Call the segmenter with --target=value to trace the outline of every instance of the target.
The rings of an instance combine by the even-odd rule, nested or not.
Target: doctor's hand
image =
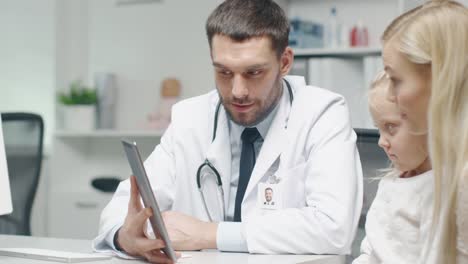
[[[149,239],[145,234],[146,226],[146,222],[152,214],[151,208],[143,208],[140,200],[140,196],[135,177],[131,176],[130,178],[131,190],[130,200],[128,206],[128,212],[123,225],[119,230],[116,236],[116,244],[128,254],[134,256],[141,256],[153,263],[174,263],[160,250],[166,246],[163,241],[159,239]]]
[[[190,250],[213,249],[217,249],[216,239],[218,223],[205,222],[181,213],[172,211],[167,211],[163,213],[163,219],[170,237],[172,246],[177,250]]]

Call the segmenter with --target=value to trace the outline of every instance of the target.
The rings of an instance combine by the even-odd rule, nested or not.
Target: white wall
[[[55,41],[55,0],[20,0],[16,1],[0,1],[0,30],[1,34],[0,49],[0,111],[29,111],[41,114],[45,121],[46,143],[46,148],[49,149],[51,134],[55,128],[54,100],[55,80]]]
[[[428,1],[426,0],[398,0],[401,2],[402,10],[408,10],[413,8],[426,2]],[[468,0],[454,0],[466,6],[468,6]]]
[[[57,7],[56,22],[55,27],[56,33],[55,38],[56,48],[55,52],[56,56],[56,68],[55,77],[58,90],[68,90],[69,83],[77,79],[87,80],[88,62],[88,48],[89,44],[88,33],[88,8],[87,1],[79,0],[56,0]]]
[[[88,1],[88,12],[87,16],[88,26],[88,79],[91,83],[94,73],[103,72],[111,72],[117,75],[119,91],[117,127],[127,129],[135,129],[143,125],[146,114],[156,108],[159,98],[160,82],[167,77],[176,77],[182,82],[182,97],[186,98],[201,94],[214,88],[214,83],[208,45],[204,28],[206,19],[219,1],[215,0],[193,1],[180,0],[162,1],[158,3],[126,6],[116,6],[114,0],[101,0],[99,1]]]

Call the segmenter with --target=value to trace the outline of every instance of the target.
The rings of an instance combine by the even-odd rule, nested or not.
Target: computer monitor
[[[5,151],[5,147],[3,135],[2,123],[0,117],[0,215],[10,214],[13,210],[11,196],[9,179],[7,163]]]

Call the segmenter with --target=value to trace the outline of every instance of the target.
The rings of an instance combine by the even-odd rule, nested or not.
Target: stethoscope
[[[206,157],[204,161],[198,168],[196,178],[197,182],[197,186],[199,190],[202,200],[204,208],[208,216],[210,222],[213,222],[213,218],[208,208],[204,194],[202,188],[201,177],[202,179],[202,170],[206,169],[210,171],[212,175],[216,176],[216,181],[218,192],[221,196],[220,200],[222,205],[223,218],[225,221],[225,217],[226,213],[225,210],[224,193],[221,176],[218,171]],[[219,101],[216,107],[214,118],[214,124],[212,136],[212,143],[215,139],[217,130],[218,122],[218,118],[221,106],[221,101]],[[285,78],[284,80],[287,86],[289,94],[290,104],[292,105],[294,98],[293,92],[290,84]]]

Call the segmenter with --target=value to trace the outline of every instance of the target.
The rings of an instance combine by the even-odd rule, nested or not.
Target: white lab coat
[[[356,136],[351,127],[348,109],[343,97],[326,90],[306,85],[303,77],[287,76],[294,92],[294,98],[287,123],[276,115],[265,139],[249,181],[242,205],[243,232],[250,253],[336,254],[348,254],[355,234],[362,205],[362,170],[356,144]],[[222,175],[226,206],[228,204],[231,163],[230,140],[227,116],[221,106],[216,139],[212,143],[213,118],[219,98],[216,90],[207,94],[182,101],[174,106],[172,112],[172,122],[158,145],[145,162],[145,166],[161,210],[172,210],[181,212],[203,220],[208,220],[196,182],[196,171],[206,156]],[[96,249],[106,249],[106,237],[124,222],[129,198],[129,180],[121,183],[113,198],[102,213],[99,234],[94,243]],[[272,173],[280,176],[284,185],[282,210],[264,210],[257,205],[257,191],[258,183],[265,182]],[[220,215],[221,207],[210,207],[214,214]],[[218,196],[214,193],[206,200],[213,201]]]

